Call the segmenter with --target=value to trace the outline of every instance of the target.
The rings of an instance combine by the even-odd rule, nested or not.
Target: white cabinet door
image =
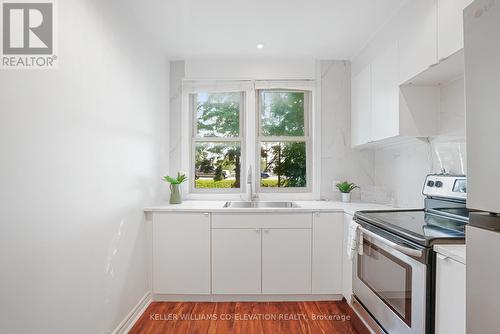
[[[349,225],[354,216],[348,214],[344,214],[343,221],[343,227],[342,260],[342,293],[344,297],[350,304],[352,293],[352,261],[348,258],[347,253],[347,245],[349,229]]]
[[[438,10],[438,59],[441,60],[453,54],[463,48],[464,43],[463,38],[463,9],[473,2],[472,0],[438,0],[437,6]]]
[[[497,333],[500,326],[500,305],[498,302],[498,296],[500,296],[500,264],[499,260],[500,248],[500,233],[468,225],[466,229],[466,315],[466,332],[470,334],[481,333]]]
[[[405,10],[404,15],[401,19],[405,24],[405,28],[402,32],[399,39],[400,67],[400,83],[405,82],[422,72],[437,62],[437,0],[419,0],[409,2],[407,10]]]
[[[261,294],[261,229],[212,229],[212,293],[217,294]]]
[[[210,215],[201,213],[154,213],[153,218],[153,292],[161,294],[210,294]]]
[[[311,229],[263,229],[262,242],[262,294],[311,294]]]
[[[466,269],[465,265],[459,262],[441,255],[437,254],[436,291],[436,314],[435,327],[436,334],[447,334],[451,333],[456,334],[466,333]]]
[[[343,222],[343,213],[315,213],[313,219],[313,237],[312,274],[312,294],[341,294],[342,290],[342,266]]]
[[[371,139],[371,88],[371,66],[369,65],[358,74],[352,78],[351,91],[351,146],[356,146],[368,143]]]
[[[375,141],[393,137],[399,135],[399,73],[398,66],[399,62],[398,47],[397,41],[374,59],[371,65],[372,81],[372,105],[371,128],[371,140]]]

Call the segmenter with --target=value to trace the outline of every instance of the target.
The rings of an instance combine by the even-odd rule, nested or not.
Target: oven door
[[[426,296],[427,266],[424,260],[426,256],[426,248],[403,242],[397,237],[384,232],[377,228],[365,226],[361,228],[363,236],[362,252],[358,252],[353,261],[353,293],[366,309],[386,332],[400,334],[413,333],[424,334],[426,330]]]

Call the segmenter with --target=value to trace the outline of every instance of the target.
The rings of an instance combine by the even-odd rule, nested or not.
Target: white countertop
[[[335,201],[293,201],[300,207],[294,208],[222,208],[227,201],[199,201],[192,200],[188,201],[184,201],[182,204],[172,205],[166,203],[149,206],[143,209],[146,212],[176,211],[197,212],[203,211],[212,212],[305,212],[316,211],[339,212],[344,212],[353,215],[356,211],[365,210],[388,210],[393,209],[391,206],[379,204],[358,202],[346,203]]]
[[[464,264],[466,263],[466,245],[435,245],[433,250],[442,255],[450,258],[456,261],[460,262]]]

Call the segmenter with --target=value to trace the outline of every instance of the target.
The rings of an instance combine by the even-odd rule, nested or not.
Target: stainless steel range
[[[433,333],[434,306],[435,254],[432,248],[434,244],[465,243],[465,226],[468,222],[469,212],[466,208],[466,176],[427,175],[423,190],[425,210],[361,211],[355,214],[354,219],[359,225],[360,236],[358,253],[353,259],[353,307],[374,332],[401,334],[410,333],[414,334]]]

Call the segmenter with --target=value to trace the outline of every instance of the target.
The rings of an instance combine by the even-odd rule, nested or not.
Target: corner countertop
[[[434,251],[446,257],[448,257],[463,264],[466,264],[466,245],[435,245],[434,247]]]
[[[346,203],[335,201],[293,201],[300,207],[294,208],[222,208],[227,201],[200,201],[190,200],[176,205],[172,205],[165,203],[149,206],[144,208],[144,212],[220,212],[309,212],[313,211],[336,212],[344,212],[353,216],[356,211],[365,210],[389,210],[394,208],[392,206],[379,204],[358,202]]]

